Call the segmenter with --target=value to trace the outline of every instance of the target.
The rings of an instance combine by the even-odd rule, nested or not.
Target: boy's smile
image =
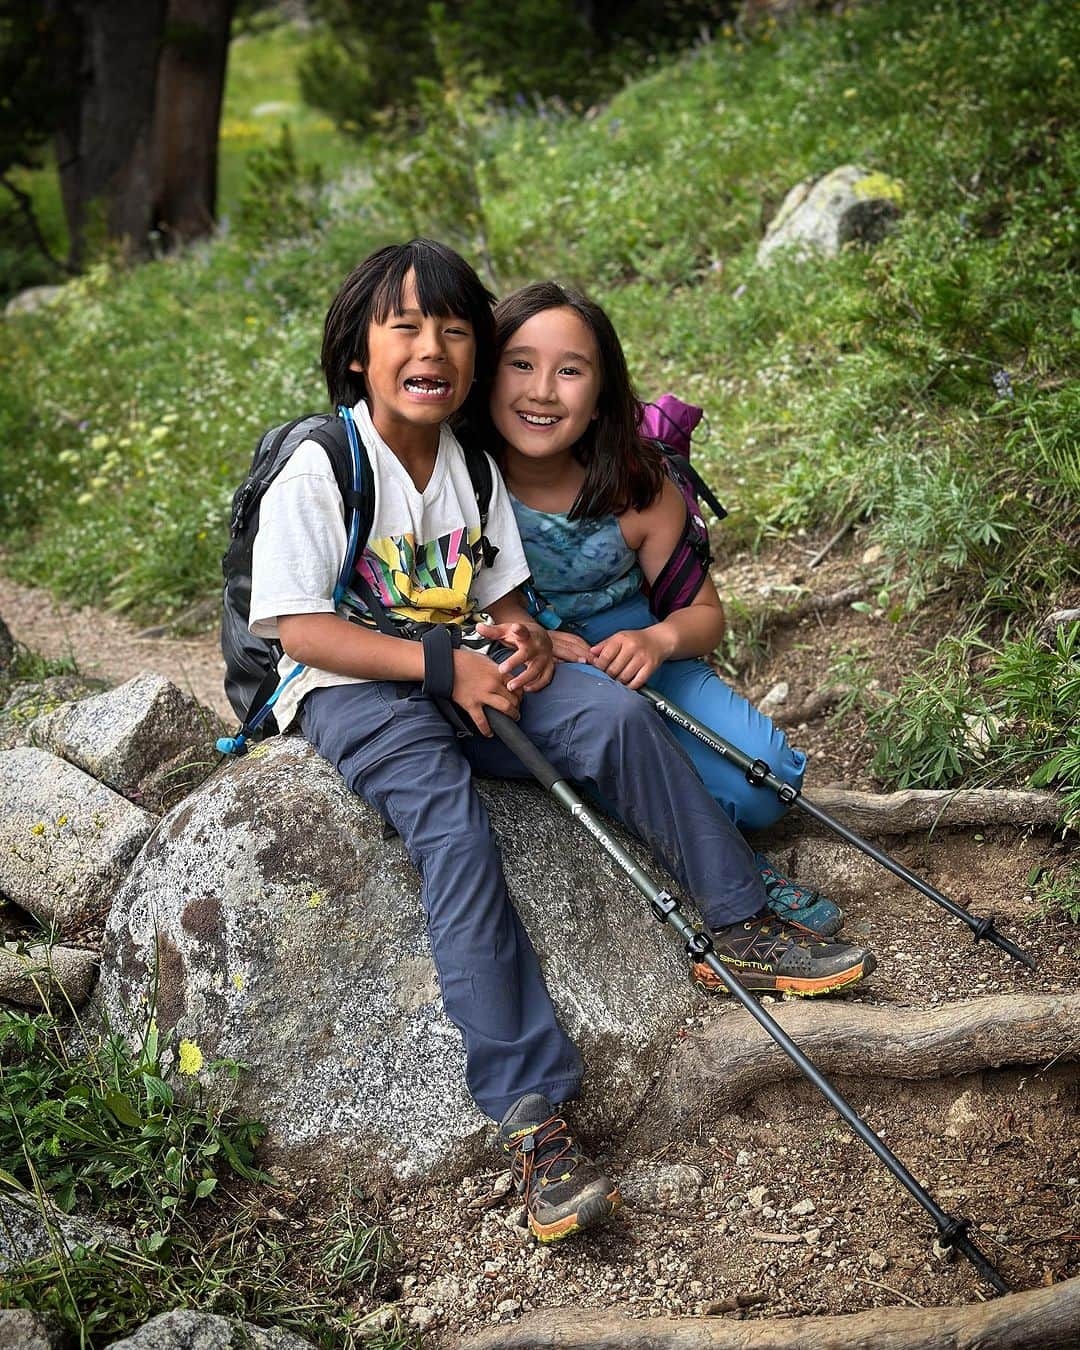
[[[401,312],[388,314],[382,322],[372,321],[367,336],[368,357],[364,364],[354,360],[350,368],[363,374],[373,425],[392,450],[401,451],[437,445],[439,425],[463,404],[472,385],[476,346],[471,324],[459,316],[424,314],[420,306],[414,275],[410,272],[404,283]]]

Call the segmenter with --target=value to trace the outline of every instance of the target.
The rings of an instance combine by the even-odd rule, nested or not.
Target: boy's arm
[[[422,683],[424,679],[424,649],[419,643],[369,630],[332,614],[319,613],[278,616],[278,632],[285,651],[295,662],[335,673],[363,679]],[[460,648],[453,653],[454,676],[453,700],[469,714],[480,732],[487,737],[492,734],[482,709],[490,706],[516,720],[519,715],[521,692],[508,686],[506,674],[484,654]]]

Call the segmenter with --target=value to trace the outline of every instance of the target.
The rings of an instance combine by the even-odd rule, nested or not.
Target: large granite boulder
[[[903,196],[901,184],[881,172],[871,172],[854,165],[843,165],[816,181],[808,180],[797,184],[787,195],[779,211],[768,226],[757,252],[758,265],[768,263],[776,251],[789,248],[798,258],[816,254],[834,257],[845,244],[854,241],[871,244],[879,241],[900,212]]]
[[[191,1043],[185,1049],[189,1066],[224,1056],[243,1062],[234,1105],[268,1124],[267,1160],[332,1178],[343,1165],[405,1177],[472,1166],[490,1156],[487,1124],[466,1093],[461,1037],[443,1013],[419,898],[418,878],[399,839],[387,841],[378,815],[349,792],[337,772],[301,740],[279,737],[223,770],[164,818],[115,898],[107,933],[98,998],[115,1024],[144,1017],[155,981],[157,1026]],[[584,1124],[606,1129],[624,1123],[643,1099],[679,1025],[696,1003],[683,956],[607,858],[554,803],[532,784],[480,783],[500,844],[512,897],[539,953],[554,1000],[587,1065]]]
[[[153,828],[155,818],[74,766],[38,748],[17,747],[0,753],[0,893],[66,935],[101,923],[117,885]]]
[[[28,740],[69,761],[117,792],[153,810],[174,804],[209,774],[218,759],[213,743],[223,729],[217,716],[159,674],[144,672],[115,688],[53,708],[40,714],[29,727]]]

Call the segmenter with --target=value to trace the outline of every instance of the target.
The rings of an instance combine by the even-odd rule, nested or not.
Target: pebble
[[[521,1310],[521,1299],[514,1297],[501,1300],[497,1305],[497,1312],[502,1316],[510,1316]]]
[[[791,1207],[791,1214],[798,1216],[804,1216],[814,1213],[816,1208],[815,1204],[810,1199],[804,1199],[799,1201]]]
[[[416,1305],[409,1312],[408,1319],[418,1330],[423,1331],[429,1329],[437,1319],[437,1315],[434,1309],[426,1305]]]
[[[746,1199],[753,1209],[761,1209],[763,1205],[768,1192],[766,1186],[762,1185],[751,1189],[746,1194]]]
[[[736,1159],[736,1166],[741,1167],[746,1167],[750,1165],[751,1161],[751,1157],[749,1153],[744,1150],[740,1150],[737,1154]]]

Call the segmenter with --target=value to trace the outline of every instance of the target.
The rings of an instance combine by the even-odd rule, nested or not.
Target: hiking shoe
[[[577,1149],[566,1122],[544,1096],[532,1092],[521,1097],[509,1110],[498,1127],[503,1151],[512,1155],[512,1174],[518,1192],[525,1198],[529,1227],[541,1243],[551,1243],[609,1218],[622,1201],[617,1186]]]
[[[787,993],[803,996],[823,995],[847,987],[872,973],[878,963],[870,952],[848,944],[820,942],[802,926],[787,923],[765,909],[749,920],[718,930],[713,936],[715,955],[747,990]],[[692,964],[692,975],[695,981],[709,990],[726,992],[724,984],[704,961]]]
[[[768,898],[769,909],[781,919],[798,925],[824,938],[832,937],[843,927],[843,914],[837,905],[817,890],[798,885],[781,875],[763,854],[755,853],[755,858]]]

